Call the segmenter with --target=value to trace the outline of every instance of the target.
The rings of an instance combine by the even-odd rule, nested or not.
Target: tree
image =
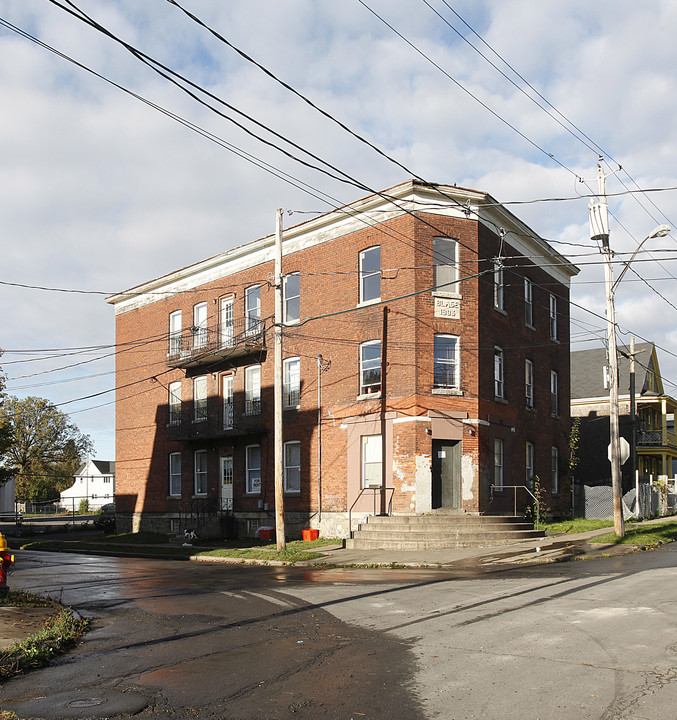
[[[72,485],[73,476],[83,461],[94,449],[90,437],[81,433],[68,416],[46,399],[32,396],[22,399],[7,395],[2,406],[2,412],[9,426],[10,442],[4,452],[3,465],[15,468],[16,496],[20,499],[36,501],[55,499],[62,490]]]
[[[5,383],[5,377],[0,367],[0,487],[12,477],[15,469],[4,462],[5,454],[11,444],[11,427],[8,421],[4,417],[4,403],[6,396],[4,391]],[[0,349],[0,358],[3,352]]]

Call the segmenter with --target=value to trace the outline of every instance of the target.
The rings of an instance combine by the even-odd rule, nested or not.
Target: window
[[[232,429],[234,416],[233,413],[233,375],[224,375],[222,378],[222,391],[223,413],[223,425],[224,429]]]
[[[362,436],[361,441],[361,465],[362,487],[366,488],[381,487],[382,481],[382,446],[381,435],[374,435]]]
[[[495,439],[494,442],[494,482],[493,480],[494,489],[502,491],[503,489],[504,449],[504,441],[501,439]]]
[[[493,295],[494,307],[500,310],[504,310],[504,282],[503,261],[499,258],[495,258],[493,262]]]
[[[381,280],[380,263],[380,246],[374,246],[359,253],[360,303],[363,303],[380,299],[380,284]]]
[[[300,442],[296,441],[284,442],[284,492],[291,493],[300,493],[301,488],[300,481]]]
[[[180,354],[182,347],[181,337],[182,329],[182,311],[178,310],[170,314],[169,319],[169,355],[172,356]]]
[[[245,368],[245,415],[257,415],[261,413],[261,365],[256,365]]]
[[[381,388],[381,341],[377,340],[364,343],[360,346],[360,395],[370,394],[380,392]]]
[[[526,467],[525,476],[525,480],[528,487],[532,487],[532,479],[534,476],[534,445],[530,442],[526,442],[526,452],[525,463]]]
[[[261,312],[261,301],[260,286],[256,285],[246,289],[245,294],[245,331],[249,334],[254,334],[260,332]]]
[[[221,299],[220,318],[221,340],[222,347],[230,347],[233,345],[234,335],[234,326],[233,313],[234,299],[231,297]]]
[[[435,291],[454,293],[458,291],[457,283],[458,279],[458,245],[457,241],[449,238],[439,237],[433,239],[434,286]]]
[[[233,510],[233,456],[223,456],[221,459],[221,485],[220,502],[221,510]]]
[[[553,446],[551,449],[551,482],[552,494],[558,494],[559,490],[559,453],[558,448]]]
[[[550,294],[549,299],[549,319],[550,337],[553,341],[558,339],[557,316],[557,299],[555,295]]]
[[[525,314],[525,324],[530,327],[533,327],[533,288],[531,280],[525,277],[524,282],[524,292]]]
[[[181,496],[181,452],[176,452],[169,455],[169,496]]]
[[[436,334],[434,338],[434,388],[459,388],[459,380],[458,365],[459,341],[457,336],[450,335]]]
[[[178,425],[181,420],[181,381],[169,383],[169,425]]]
[[[246,456],[246,490],[247,494],[259,494],[261,491],[261,449],[259,445],[250,445],[245,448]]]
[[[494,355],[494,393],[495,397],[503,399],[505,398],[504,380],[504,358],[502,349],[498,348],[495,348]]]
[[[207,459],[208,455],[206,450],[199,450],[194,452],[194,495],[207,495]]]
[[[551,371],[550,376],[550,388],[551,408],[551,412],[553,416],[557,416],[559,414],[558,397],[558,376],[555,371]]]
[[[283,407],[288,408],[294,408],[299,406],[300,400],[300,358],[290,358],[283,361]]]
[[[207,324],[207,303],[205,302],[194,305],[193,314],[193,326],[192,330],[193,336],[193,348],[201,348],[207,346],[208,333]]]
[[[284,315],[283,319],[285,323],[292,323],[300,320],[300,277],[299,273],[294,273],[285,276],[283,280],[283,303]]]
[[[199,422],[203,422],[208,419],[207,406],[207,376],[201,376],[194,379],[193,384],[193,393],[194,411],[193,420],[195,423]]]
[[[533,362],[527,359],[525,362],[525,387],[526,405],[529,409],[534,407],[534,369]]]

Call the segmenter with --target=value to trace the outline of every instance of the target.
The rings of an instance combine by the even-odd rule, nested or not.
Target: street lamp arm
[[[664,224],[660,224],[650,234],[641,241],[628,262],[624,263],[625,266],[620,274],[612,286],[611,291],[614,292],[628,270],[631,264],[646,241],[653,238],[665,236],[671,232],[671,226]]]

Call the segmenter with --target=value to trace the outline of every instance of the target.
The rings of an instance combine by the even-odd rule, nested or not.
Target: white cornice
[[[485,193],[449,185],[427,185],[414,181],[408,181],[284,230],[283,253],[287,255],[340,237],[413,211],[462,218],[477,219],[493,231],[505,230],[510,245],[527,257],[540,256],[544,260],[538,265],[559,281],[568,285],[570,278],[579,271],[516,217]],[[107,302],[115,306],[116,315],[209,283],[273,260],[275,236],[271,234],[107,298]]]

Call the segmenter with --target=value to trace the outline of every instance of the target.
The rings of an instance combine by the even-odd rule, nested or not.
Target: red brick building
[[[489,195],[477,191],[410,181],[283,231],[284,354],[283,413],[285,513],[290,536],[311,525],[331,536],[347,536],[349,510],[355,518],[379,508],[383,471],[387,509],[395,513],[422,513],[438,507],[455,507],[472,513],[513,514],[513,486],[525,486],[538,474],[550,509],[570,503],[566,492],[569,419],[569,282],[578,270]],[[235,248],[108,299],[115,306],[117,342],[116,455],[117,508],[119,528],[178,530],[197,524],[216,533],[220,509],[234,513],[240,535],[252,534],[259,526],[274,524],[273,399],[274,235]],[[517,491],[518,510],[526,505],[527,493]]]

